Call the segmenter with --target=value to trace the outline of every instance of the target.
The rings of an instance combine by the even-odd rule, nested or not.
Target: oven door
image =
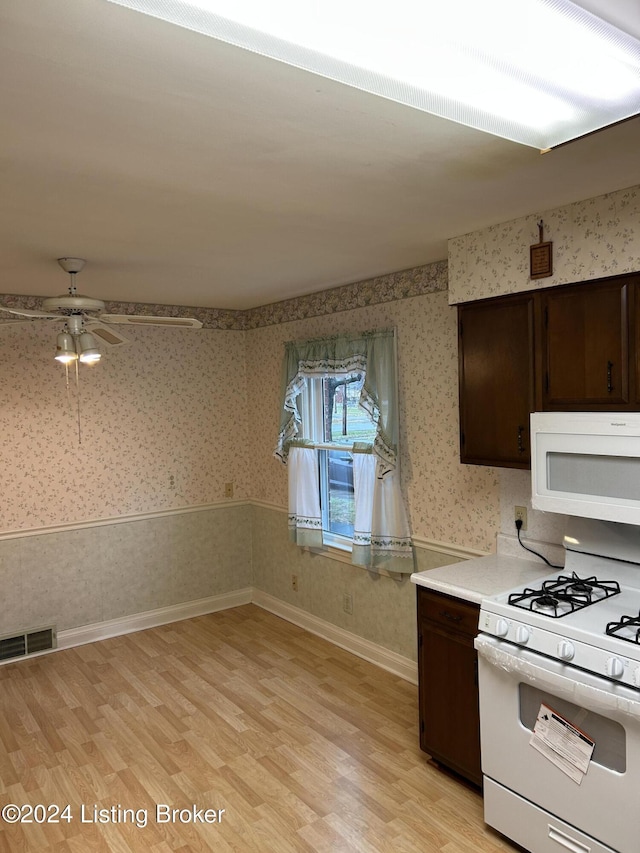
[[[640,834],[640,809],[636,806],[640,785],[640,692],[486,635],[480,635],[475,642],[478,651],[482,765],[485,782],[485,821],[533,853],[609,853],[638,853]],[[596,744],[588,770],[581,783],[577,784],[531,745],[530,740],[541,703],[549,706],[587,734]]]

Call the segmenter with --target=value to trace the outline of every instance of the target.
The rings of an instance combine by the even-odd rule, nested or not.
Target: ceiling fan
[[[69,368],[73,367],[75,374],[75,407],[77,418],[78,443],[82,444],[79,383],[79,364],[92,365],[100,360],[101,354],[97,347],[96,337],[110,346],[118,346],[129,342],[110,327],[116,324],[133,324],[197,329],[202,328],[202,323],[194,318],[151,315],[121,315],[105,313],[105,303],[101,300],[92,298],[78,293],[76,287],[76,276],[85,266],[85,259],[65,257],[58,259],[58,263],[71,278],[67,294],[43,299],[40,310],[13,307],[0,304],[0,311],[16,316],[21,319],[13,321],[0,320],[0,325],[30,321],[47,320],[63,321],[64,326],[57,336],[55,360],[65,366],[67,397],[71,409],[71,384],[69,380]]]
[[[105,313],[105,302],[77,293],[75,277],[84,268],[86,260],[78,258],[65,257],[58,259],[58,263],[70,277],[69,293],[43,299],[40,310],[12,307],[0,304],[0,311],[15,315],[26,320],[51,320],[64,321],[64,329],[58,336],[56,359],[64,363],[78,358],[86,364],[100,359],[93,335],[111,347],[127,343],[127,339],[105,326],[129,324],[200,329],[203,324],[195,318],[154,315],[122,315]]]

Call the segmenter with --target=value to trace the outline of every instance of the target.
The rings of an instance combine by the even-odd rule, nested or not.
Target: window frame
[[[306,377],[305,385],[299,396],[300,402],[301,432],[303,439],[311,443],[318,453],[319,479],[319,495],[322,523],[323,545],[343,551],[351,552],[353,547],[353,536],[331,532],[329,528],[329,451],[341,451],[351,454],[353,463],[353,440],[347,443],[327,442],[324,437],[325,414],[324,409],[324,380],[334,376],[351,376],[353,372],[341,373],[333,373]],[[372,421],[372,431],[375,435],[375,425]]]

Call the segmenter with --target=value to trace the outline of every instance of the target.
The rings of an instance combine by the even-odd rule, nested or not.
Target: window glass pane
[[[358,406],[358,402],[365,374],[357,373],[346,375],[338,375],[324,378],[322,382],[324,413],[324,440],[347,444],[357,441],[373,441],[375,437],[375,428],[366,412]]]
[[[352,454],[344,451],[328,451],[326,455],[328,467],[328,487],[327,528],[329,532],[353,538],[354,512],[353,467]]]

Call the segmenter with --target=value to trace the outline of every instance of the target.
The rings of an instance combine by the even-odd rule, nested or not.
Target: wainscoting
[[[285,510],[258,503],[233,502],[214,506],[186,508],[138,517],[99,520],[60,528],[9,533],[0,538],[0,571],[3,581],[3,601],[0,607],[0,637],[55,625],[59,648],[67,648],[252,602],[412,682],[417,680],[415,590],[408,574],[398,577],[375,574],[349,564],[349,560],[303,551],[288,540]],[[439,567],[476,554],[439,543],[418,543],[415,567],[408,563],[408,571]],[[344,612],[344,595],[351,596],[352,613]],[[292,587],[292,576],[296,576],[296,591]]]
[[[251,509],[246,503],[91,522],[58,529],[43,529],[5,535],[0,539],[0,574],[3,590],[0,612],[0,636],[53,624],[60,631],[117,620],[158,609],[251,587]]]

